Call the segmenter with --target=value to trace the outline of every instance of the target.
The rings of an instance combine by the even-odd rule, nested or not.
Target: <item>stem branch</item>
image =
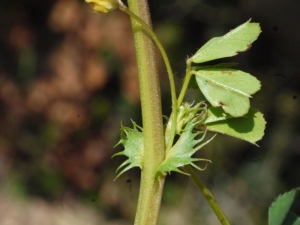
[[[181,104],[186,93],[186,91],[188,87],[189,82],[193,74],[192,73],[192,69],[191,65],[192,63],[192,59],[190,58],[188,59],[186,64],[187,64],[186,74],[184,80],[183,85],[178,98],[177,104],[180,105],[181,105]]]
[[[210,205],[222,225],[230,225],[230,224],[226,216],[217,202],[214,198],[209,190],[206,186],[197,175],[193,169],[188,165],[189,166],[184,166],[184,171],[189,174],[190,174],[190,177],[195,184],[202,193]]]

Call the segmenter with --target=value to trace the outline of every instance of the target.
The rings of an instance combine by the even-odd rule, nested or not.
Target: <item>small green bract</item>
[[[128,159],[120,165],[117,169],[117,171],[123,167],[126,166],[117,176],[115,179],[116,179],[125,172],[130,169],[134,167],[139,167],[142,169],[143,164],[144,148],[144,137],[142,132],[142,128],[139,126],[134,122],[133,123],[134,128],[133,129],[128,127],[121,126],[121,139],[116,145],[117,147],[120,143],[121,144],[123,145],[125,149],[124,150],[113,155],[112,157],[123,155],[128,157]]]
[[[200,123],[191,121],[187,123],[184,131],[181,134],[178,141],[176,143],[166,154],[166,158],[160,166],[157,171],[158,172],[164,175],[169,172],[174,171],[185,174],[187,174],[177,168],[186,165],[191,165],[199,170],[204,170],[199,167],[192,162],[199,161],[204,161],[211,162],[207,159],[197,158],[191,158],[191,156],[205,145],[211,141],[214,137],[205,142],[200,144],[203,140],[205,136],[206,132],[200,131],[194,131],[194,128]],[[202,135],[201,139],[197,139],[197,136]]]

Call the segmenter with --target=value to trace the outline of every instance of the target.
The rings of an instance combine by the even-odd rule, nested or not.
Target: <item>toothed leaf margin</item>
[[[177,168],[189,164],[199,170],[203,170],[206,168],[201,168],[192,162],[199,161],[204,161],[211,162],[207,159],[197,158],[190,157],[197,151],[212,140],[214,137],[205,142],[200,144],[203,140],[205,136],[206,132],[201,131],[194,131],[195,126],[197,126],[199,122],[190,121],[187,124],[179,139],[176,143],[166,154],[166,158],[160,166],[157,171],[164,175],[173,171],[188,175],[182,171]],[[202,133],[202,137],[199,139],[196,138]]]
[[[116,179],[128,170],[134,167],[139,167],[142,169],[143,160],[144,152],[144,137],[142,132],[142,128],[132,121],[133,125],[133,129],[128,127],[123,127],[125,126],[121,125],[121,140],[117,143],[115,147],[121,144],[124,146],[124,150],[113,155],[112,157],[123,155],[128,157],[129,158],[125,161],[118,167],[116,172],[118,172],[122,167],[126,167],[117,175]]]

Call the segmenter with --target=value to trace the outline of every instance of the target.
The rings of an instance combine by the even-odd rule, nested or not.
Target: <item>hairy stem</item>
[[[156,170],[165,158],[165,152],[163,126],[162,121],[161,98],[159,81],[154,44],[141,25],[141,24],[131,17],[136,53],[139,78],[139,83],[141,96],[141,100],[143,124],[143,129],[145,150],[144,155],[144,162],[141,173],[141,183],[138,204],[135,221],[135,225],[155,225],[157,224],[165,176],[160,176],[156,177]],[[145,21],[150,28],[151,24],[147,0],[128,0],[129,9],[144,21]]]
[[[161,43],[149,25],[144,22],[141,18],[134,13],[129,10],[128,9],[125,5],[121,4],[120,3],[119,9],[126,13],[132,18],[134,18],[137,22],[141,23],[140,24],[150,36],[155,43],[161,54],[165,64],[167,71],[169,79],[171,92],[172,104],[172,115],[173,115],[171,119],[172,121],[172,125],[170,133],[168,136],[169,137],[166,144],[166,148],[167,150],[171,148],[172,146],[175,134],[176,126],[176,121],[178,109],[177,99],[176,94],[176,90],[173,72],[167,55]]]

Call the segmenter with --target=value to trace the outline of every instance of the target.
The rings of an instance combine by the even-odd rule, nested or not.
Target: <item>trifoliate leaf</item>
[[[222,107],[224,111],[234,117],[240,117],[245,115],[248,111],[250,107],[250,103],[249,99],[252,93],[253,94],[259,90],[261,86],[259,81],[254,77],[249,74],[242,71],[231,69],[207,69],[195,72],[196,81],[201,91],[207,100],[215,107]]]
[[[278,197],[277,198],[272,204],[269,209],[269,225],[300,225],[300,217],[291,212],[290,209],[297,196],[300,192],[300,188],[297,188]]]
[[[198,50],[192,58],[194,63],[201,63],[217,59],[234,56],[241,52],[248,50],[251,46],[252,42],[256,40],[261,31],[260,27],[258,23],[251,23],[250,20],[245,23],[232,30],[228,33],[221,37],[215,37],[210,40]]]
[[[205,122],[206,128],[208,130],[232,136],[246,141],[256,145],[256,142],[261,139],[264,134],[264,130],[265,128],[266,122],[263,117],[263,115],[258,110],[254,109],[250,109],[248,113],[244,117],[223,119],[219,121],[213,122],[209,122],[209,120],[213,120],[209,117],[207,118],[208,122]],[[217,117],[216,113],[214,117]]]
[[[190,121],[186,126],[179,139],[173,147],[166,153],[166,157],[165,159],[158,169],[158,172],[165,174],[169,172],[174,171],[186,174],[177,168],[189,164],[198,169],[203,170],[192,162],[199,161],[206,161],[210,162],[210,160],[199,158],[191,158],[192,155],[201,148],[212,140],[213,138],[201,144],[200,144],[203,140],[205,136],[205,133],[197,131],[193,132],[194,127],[198,125],[199,122],[194,122]],[[202,137],[199,139],[196,138],[202,133]]]
[[[133,167],[138,167],[142,168],[143,163],[144,149],[144,137],[142,132],[142,128],[138,126],[134,121],[133,124],[134,128],[133,129],[128,127],[121,126],[121,140],[117,143],[116,147],[120,144],[121,144],[125,147],[124,151],[119,152],[113,155],[112,157],[123,155],[128,157],[128,159],[121,164],[117,169],[117,171],[123,167],[126,166],[117,176],[115,179],[116,179],[122,174]]]

